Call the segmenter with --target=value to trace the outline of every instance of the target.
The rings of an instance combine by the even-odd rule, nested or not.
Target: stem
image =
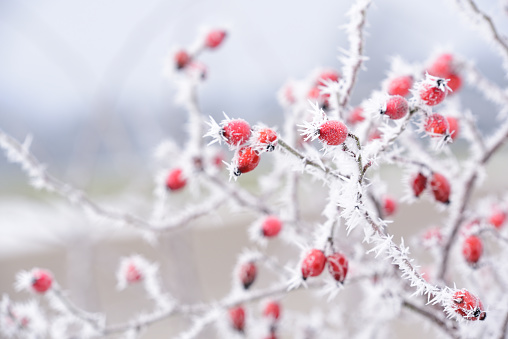
[[[428,319],[432,323],[436,325],[452,338],[460,339],[460,335],[455,332],[457,331],[450,327],[448,323],[443,320],[432,313],[412,303],[407,300],[403,300],[402,306]]]

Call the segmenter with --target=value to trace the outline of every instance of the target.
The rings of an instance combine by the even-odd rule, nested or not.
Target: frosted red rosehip
[[[419,94],[420,98],[425,104],[429,106],[433,106],[437,105],[442,102],[445,98],[448,92],[445,84],[443,79],[437,79],[436,84],[424,83],[422,84],[419,90]]]
[[[273,130],[269,128],[263,128],[258,131],[257,132],[257,141],[256,139],[257,144],[262,145],[266,151],[270,152],[274,150],[278,140],[277,133]]]
[[[448,122],[446,118],[442,115],[438,113],[434,113],[429,116],[426,121],[424,127],[425,129],[430,135],[435,137],[440,135],[444,135],[448,132],[449,128]]]
[[[236,158],[236,166],[233,172],[235,176],[240,176],[241,174],[249,172],[255,169],[259,163],[260,158],[257,152],[253,148],[249,147],[242,147],[238,152]]]
[[[348,260],[344,254],[337,252],[327,257],[328,270],[334,279],[339,283],[343,283],[347,275],[348,269]]]
[[[222,43],[225,38],[227,34],[226,31],[217,29],[213,30],[208,33],[205,39],[205,44],[208,48],[212,48],[212,49],[217,47]]]
[[[434,198],[438,201],[449,205],[450,200],[449,199],[451,191],[450,185],[447,179],[442,175],[438,173],[434,173],[431,179],[430,185]]]
[[[280,316],[280,304],[276,301],[270,301],[265,304],[265,305],[263,309],[263,316],[270,318],[273,320],[278,320]]]
[[[339,80],[340,76],[340,75],[337,71],[333,70],[326,70],[322,72],[321,72],[319,76],[318,77],[318,85],[325,85],[326,80],[327,81],[331,81],[336,82]]]
[[[128,283],[134,283],[140,281],[143,277],[140,271],[136,266],[134,263],[130,263],[127,267],[125,274],[125,278]]]
[[[462,247],[462,253],[465,260],[470,264],[474,264],[478,262],[483,252],[483,245],[481,239],[476,236],[472,235],[465,238]]]
[[[455,311],[458,314],[467,320],[474,321],[478,320],[482,321],[486,319],[486,313],[482,303],[480,299],[465,289],[463,289],[454,293],[452,297],[452,307]]]
[[[399,95],[403,97],[408,96],[409,92],[413,85],[413,77],[411,76],[399,76],[393,78],[388,81],[387,91],[389,95]]]
[[[302,276],[305,281],[309,276],[313,277],[317,276],[321,274],[325,266],[326,262],[326,257],[322,251],[317,249],[312,249],[306,253],[301,265]]]
[[[385,217],[391,216],[392,215],[396,212],[397,208],[397,203],[395,199],[390,196],[384,196],[382,200],[383,205],[383,212]]]
[[[418,173],[412,177],[411,182],[411,187],[415,196],[415,197],[419,197],[424,191],[426,189],[427,183],[427,177],[420,172]]]
[[[243,264],[242,264],[239,271],[239,278],[244,288],[244,289],[248,289],[254,282],[256,278],[257,274],[257,267],[254,262],[247,262]]]
[[[436,58],[427,69],[427,72],[431,75],[439,77],[444,77],[452,73],[454,69],[453,68],[453,55],[449,53],[443,53]]]
[[[392,119],[395,120],[403,118],[409,111],[409,106],[407,100],[403,97],[399,95],[395,95],[389,97],[386,103],[386,109],[381,113],[385,114]]]
[[[320,125],[318,130],[319,136],[319,140],[323,143],[327,145],[333,146],[342,144],[346,139],[348,134],[348,130],[345,124],[337,120],[329,120]]]
[[[330,96],[329,94],[321,94],[321,92],[319,88],[318,87],[314,87],[309,90],[309,91],[307,95],[307,98],[313,101],[318,101],[321,107],[325,109],[327,108],[329,104],[328,99]]]
[[[456,93],[461,87],[462,85],[462,81],[461,77],[457,74],[450,74],[445,77],[447,80],[448,78],[448,82],[447,84],[449,88],[450,88],[452,92],[450,94]]]
[[[446,119],[448,123],[449,129],[449,133],[452,139],[453,140],[454,140],[458,137],[460,129],[459,124],[457,118],[449,116],[445,118]]]
[[[166,185],[167,189],[174,191],[179,190],[185,187],[187,181],[186,180],[182,172],[182,168],[177,168],[170,170],[166,180]]]
[[[357,123],[361,122],[365,120],[365,118],[363,114],[363,108],[361,107],[356,107],[356,108],[352,110],[348,118],[348,123],[353,125]]]
[[[227,143],[232,146],[237,146],[245,144],[251,136],[251,128],[249,124],[245,120],[241,119],[233,119],[235,120],[230,120],[222,124],[222,130],[221,132]]]
[[[282,227],[282,223],[280,219],[278,217],[274,216],[269,216],[264,219],[264,220],[261,227],[262,228],[262,232],[265,237],[273,237],[279,234],[280,231]]]
[[[507,216],[505,212],[497,208],[494,208],[491,213],[489,217],[489,223],[493,225],[494,227],[498,229],[502,227],[506,220]]]
[[[45,293],[51,288],[53,280],[51,273],[49,271],[41,269],[38,269],[33,271],[32,276],[31,287],[32,285],[33,290],[39,293]]]
[[[245,326],[245,311],[243,307],[241,306],[236,306],[238,307],[233,307],[229,309],[228,314],[229,312],[229,318],[232,328],[240,332],[244,332]]]
[[[174,60],[177,69],[181,69],[185,67],[190,63],[191,59],[190,55],[184,50],[180,50],[176,52],[174,56]]]

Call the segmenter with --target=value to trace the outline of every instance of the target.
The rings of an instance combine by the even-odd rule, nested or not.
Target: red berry
[[[277,145],[277,137],[278,139],[276,132],[269,128],[264,128],[258,131],[257,132],[257,143],[264,146],[264,149],[266,149],[266,151],[270,152],[274,150],[276,145]]]
[[[476,236],[472,235],[467,237],[463,242],[462,251],[464,258],[468,263],[473,264],[477,263],[481,256],[483,251],[483,245],[481,239]]]
[[[236,330],[240,332],[243,332],[245,327],[245,311],[243,307],[242,306],[238,306],[229,309],[229,316],[232,327]]]
[[[236,119],[227,121],[222,127],[222,134],[228,144],[235,146],[241,145],[247,142],[251,135],[251,128],[249,124],[245,120],[241,119]]]
[[[435,199],[440,202],[447,204],[451,201],[449,200],[451,188],[449,183],[447,179],[442,175],[438,173],[434,173],[432,177],[430,185],[431,185],[431,190],[433,194]]]
[[[280,315],[280,305],[278,302],[274,301],[269,301],[265,306],[263,310],[263,315],[270,318],[274,320],[278,320]]]
[[[244,288],[247,289],[252,285],[256,278],[257,274],[257,268],[254,262],[248,262],[243,264],[240,268],[239,275],[240,280]]]
[[[433,113],[435,114],[432,114],[428,117],[424,127],[425,129],[431,136],[436,137],[440,135],[445,135],[449,129],[448,121],[445,117],[438,113]]]
[[[348,260],[343,254],[339,253],[335,253],[327,257],[328,269],[330,273],[337,282],[343,283],[347,275],[348,269]]]
[[[266,217],[262,224],[262,231],[264,236],[267,237],[273,237],[277,235],[280,231],[282,226],[282,223],[278,217],[274,216],[269,216],[267,217]]]
[[[129,283],[132,283],[140,281],[142,279],[142,275],[137,267],[132,263],[130,263],[127,268],[127,270],[125,274],[126,281]]]
[[[368,141],[372,141],[377,139],[381,139],[382,135],[381,131],[378,131],[380,130],[376,128],[376,129],[369,133],[368,140]]]
[[[210,48],[215,48],[219,46],[222,42],[226,36],[226,31],[222,30],[211,30],[207,35],[205,41],[205,45]]]
[[[411,76],[401,76],[390,79],[388,83],[388,87],[387,91],[389,95],[399,95],[403,97],[407,96],[413,84],[413,77]]]
[[[302,272],[302,276],[305,281],[309,276],[313,277],[317,276],[321,274],[325,266],[326,262],[326,258],[324,254],[321,250],[313,249],[307,252],[302,262],[301,270]]]
[[[458,121],[455,117],[448,116],[446,119],[448,123],[449,129],[449,133],[453,141],[454,140],[458,137],[458,136],[460,129],[458,122]]]
[[[167,177],[166,181],[166,185],[167,189],[174,191],[182,189],[186,184],[187,180],[183,177],[182,173],[182,169],[178,168],[175,168],[170,171]]]
[[[452,301],[453,299],[452,306],[458,314],[467,320],[475,321],[478,320],[482,321],[485,320],[486,316],[483,305],[480,299],[465,289],[461,289],[453,294]]]
[[[423,241],[425,246],[430,247],[434,245],[439,245],[442,243],[443,237],[441,231],[438,227],[434,227],[427,230],[423,235]]]
[[[389,98],[386,103],[386,110],[381,113],[385,114],[395,120],[400,119],[406,115],[409,111],[409,106],[407,100],[403,97],[399,95],[394,95]]]
[[[319,88],[318,87],[314,87],[310,89],[307,95],[307,98],[313,101],[318,101],[323,108],[326,109],[329,104],[327,99],[331,96],[328,94],[321,94],[321,92]]]
[[[255,169],[259,163],[260,159],[259,155],[255,150],[250,147],[243,147],[238,151],[237,156],[237,166],[233,172],[235,176],[240,176],[241,174],[249,172]]]
[[[422,194],[425,189],[427,185],[427,177],[422,174],[423,173],[419,173],[414,176],[413,177],[411,181],[411,186],[415,197],[418,197]]]
[[[384,198],[383,196],[383,212],[385,217],[393,215],[396,212],[397,208],[397,203],[393,198],[389,196],[385,196]]]
[[[363,115],[363,108],[361,107],[356,107],[350,114],[348,118],[348,123],[353,125],[359,122],[361,122],[365,120],[365,118]]]
[[[438,56],[433,62],[427,70],[428,73],[433,76],[445,78],[454,71],[453,66],[453,54],[445,53]]]
[[[187,66],[191,60],[191,58],[189,54],[184,50],[180,50],[174,54],[174,60],[176,64],[177,69],[181,69]]]
[[[460,89],[462,84],[462,80],[460,76],[457,74],[450,74],[445,77],[445,78],[449,80],[447,84],[452,91],[451,95],[452,94],[456,92]]]
[[[507,216],[505,212],[495,208],[492,212],[489,218],[489,223],[491,224],[498,229],[501,228],[505,221]]]
[[[425,83],[420,87],[419,91],[419,95],[421,99],[426,105],[430,106],[434,106],[440,103],[446,98],[447,92],[446,86],[443,79],[438,79],[435,84]]]
[[[39,293],[44,293],[50,289],[52,284],[53,279],[51,273],[48,271],[42,269],[38,269],[32,272],[32,280],[31,285],[33,289],[34,290]]]
[[[325,70],[327,71],[323,71],[319,76],[317,81],[318,83],[318,85],[325,85],[325,81],[331,81],[336,82],[338,81],[340,76],[338,72],[334,70]]]
[[[348,134],[348,130],[346,126],[342,122],[335,120],[330,120],[323,123],[319,128],[319,138],[324,144],[333,146],[342,144],[346,139]]]

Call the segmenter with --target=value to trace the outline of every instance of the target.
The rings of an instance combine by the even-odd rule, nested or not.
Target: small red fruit
[[[433,137],[438,137],[436,136],[444,135],[448,132],[449,128],[448,122],[446,118],[440,114],[439,113],[435,113],[433,114],[432,114],[428,117],[424,127],[427,132]]]
[[[325,144],[333,146],[342,144],[346,139],[348,134],[348,130],[345,124],[337,120],[330,120],[325,122],[320,126],[318,130],[319,136],[320,141]]]
[[[269,301],[264,307],[263,311],[263,315],[270,318],[274,320],[278,320],[280,316],[280,305],[278,302],[274,301]]]
[[[406,115],[409,111],[409,106],[407,100],[403,97],[399,95],[394,95],[389,98],[386,103],[386,110],[382,111],[382,114],[385,114],[394,120],[400,119]]]
[[[257,132],[257,143],[264,146],[263,148],[267,151],[270,152],[274,150],[276,145],[277,145],[277,139],[278,139],[277,135],[275,131],[269,128],[263,128],[258,131]]]
[[[494,208],[489,218],[489,223],[493,225],[494,227],[498,229],[502,227],[506,220],[507,216],[505,212],[500,210],[496,208]]]
[[[317,81],[318,83],[318,85],[325,85],[326,80],[327,81],[331,81],[336,82],[339,80],[340,76],[338,72],[334,70],[324,70],[319,76]]]
[[[280,231],[282,227],[282,223],[278,217],[274,216],[270,216],[266,217],[262,224],[262,232],[265,237],[273,237],[277,235]]]
[[[314,87],[310,89],[307,95],[307,98],[313,101],[318,101],[321,107],[325,109],[327,108],[329,104],[328,99],[330,95],[328,94],[321,94],[321,92],[319,88],[318,87]]]
[[[388,87],[387,91],[389,95],[399,95],[403,97],[407,96],[413,84],[413,77],[411,76],[401,76],[390,79],[388,83]]]
[[[473,264],[477,263],[481,256],[483,251],[483,245],[481,239],[476,236],[472,235],[467,237],[463,242],[462,251],[464,258],[468,263]]]
[[[243,307],[242,306],[238,306],[229,309],[229,316],[232,327],[236,330],[240,332],[244,332],[245,324],[245,311]]]
[[[438,245],[438,246],[442,244],[443,237],[441,231],[438,227],[434,227],[427,230],[423,235],[423,242],[426,247],[430,247]]]
[[[174,191],[179,190],[185,187],[187,180],[183,177],[182,173],[182,169],[178,168],[175,168],[170,171],[167,177],[166,181],[166,185],[167,189]]]
[[[380,130],[376,128],[376,129],[369,133],[368,140],[368,141],[372,141],[377,139],[381,139],[382,135],[382,134]]]
[[[31,285],[33,289],[33,290],[39,293],[44,293],[50,289],[52,285],[53,278],[50,272],[42,269],[38,269],[34,271],[33,270],[32,277]]]
[[[335,253],[327,257],[328,267],[330,273],[337,282],[343,283],[347,275],[348,269],[348,261],[346,257],[341,253]]]
[[[438,79],[435,84],[426,83],[422,84],[419,90],[419,94],[420,98],[426,105],[430,106],[434,106],[440,103],[444,100],[446,96],[448,91],[446,87],[445,81],[442,79]]]
[[[256,278],[257,274],[257,267],[254,262],[245,262],[240,268],[239,273],[239,277],[244,289],[247,289],[252,285]]]
[[[486,313],[484,309],[483,305],[480,299],[465,289],[461,289],[453,294],[452,301],[453,299],[452,306],[458,314],[467,320],[475,321],[478,320],[482,321],[486,319]]]
[[[307,252],[302,262],[301,270],[302,272],[302,277],[305,281],[309,276],[313,277],[317,276],[321,274],[325,266],[326,262],[326,258],[324,254],[321,250],[316,249],[312,249],[308,252]]]
[[[361,122],[365,120],[365,118],[363,115],[363,108],[361,107],[356,107],[350,114],[348,118],[348,123],[353,125],[359,122]]]
[[[427,177],[420,172],[414,176],[411,181],[411,186],[415,197],[419,197],[423,192],[425,189],[427,185]]]
[[[222,127],[222,135],[226,140],[229,145],[235,146],[242,145],[248,141],[251,135],[251,128],[249,124],[245,120],[241,119],[233,119],[235,120],[230,120],[224,123]]]
[[[126,280],[128,283],[132,283],[140,281],[143,277],[141,273],[137,267],[132,263],[130,263],[127,268],[125,275]]]
[[[177,69],[181,69],[187,66],[191,60],[191,58],[189,54],[184,50],[180,50],[176,52],[174,56],[174,59]]]
[[[396,212],[397,208],[397,204],[396,200],[389,196],[385,196],[384,198],[383,196],[383,212],[385,217],[391,216],[392,215]]]
[[[255,169],[259,163],[260,159],[259,155],[255,150],[250,147],[243,147],[238,151],[237,156],[237,163],[233,173],[236,176],[240,176],[241,174],[249,172]]]
[[[218,30],[213,30],[208,33],[205,39],[205,45],[210,48],[215,48],[219,46],[227,35],[226,31],[217,29]]]
[[[449,133],[452,139],[453,140],[454,140],[458,137],[460,129],[458,122],[458,121],[455,117],[447,116],[446,119],[448,123],[449,129]]]
[[[449,80],[447,84],[448,86],[452,91],[450,94],[456,93],[461,87],[462,85],[462,81],[461,77],[457,74],[450,74],[445,77],[445,78]]]
[[[442,175],[438,173],[434,173],[432,177],[430,185],[431,185],[431,190],[433,194],[435,199],[440,202],[447,204],[451,203],[449,199],[451,189],[450,185],[447,179]]]
[[[428,74],[438,77],[445,78],[454,71],[453,62],[453,55],[448,53],[443,53],[436,58],[427,70]]]

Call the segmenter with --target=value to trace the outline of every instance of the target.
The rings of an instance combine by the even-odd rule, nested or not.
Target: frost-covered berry
[[[337,120],[328,120],[319,126],[317,133],[319,134],[319,140],[323,143],[327,145],[333,146],[342,144],[346,139],[348,134],[348,130],[345,124]]]
[[[330,70],[326,70],[320,73],[317,80],[318,85],[322,85],[321,86],[325,85],[325,82],[330,81],[336,82],[339,80],[340,76],[340,74],[336,71],[332,69],[328,69]]]
[[[313,277],[317,276],[321,274],[325,266],[326,262],[326,257],[322,251],[318,249],[312,249],[306,253],[301,265],[302,276],[305,281],[309,276]]]
[[[240,332],[244,332],[245,324],[245,311],[243,307],[241,306],[236,306],[238,307],[233,307],[229,309],[228,314],[229,312],[229,319],[232,327],[236,330]]]
[[[243,264],[242,264],[239,271],[239,278],[245,290],[246,289],[247,289],[252,285],[256,278],[257,274],[257,267],[254,262],[247,262]]]
[[[185,67],[190,63],[191,59],[190,55],[184,50],[180,50],[176,52],[174,56],[174,60],[177,69],[181,69]]]
[[[451,94],[455,93],[461,88],[462,84],[462,79],[460,75],[456,74],[450,74],[445,77],[447,80],[448,78],[448,84],[447,82],[448,87],[452,90]]]
[[[450,203],[449,197],[450,197],[451,188],[448,180],[442,175],[438,173],[434,173],[432,177],[430,185],[434,198],[438,201],[446,204]]]
[[[449,127],[447,119],[442,115],[438,113],[432,113],[427,119],[424,126],[426,132],[427,131],[431,136],[435,137],[447,134]]]
[[[248,141],[251,135],[251,128],[249,124],[245,120],[241,119],[235,119],[226,122],[222,124],[222,134],[228,144],[234,146],[242,145]]]
[[[348,261],[346,257],[341,253],[337,252],[327,257],[328,269],[333,278],[339,283],[343,283],[347,275],[348,269]]]
[[[328,100],[330,96],[328,93],[324,94],[321,94],[321,90],[317,87],[312,87],[307,94],[307,98],[312,101],[317,101],[319,104],[323,109],[327,109],[329,105],[329,104]]]
[[[49,271],[41,269],[35,269],[37,270],[32,271],[32,275],[31,286],[34,291],[40,293],[44,293],[50,289],[52,285],[53,279],[51,274]]]
[[[411,187],[413,191],[415,197],[419,197],[424,191],[426,189],[427,183],[427,177],[420,172],[418,173],[412,177],[411,182]]]
[[[274,150],[277,144],[278,137],[276,132],[272,129],[268,128],[262,128],[255,131],[254,135],[255,139],[253,143],[257,147],[264,151],[270,152]]]
[[[448,92],[448,88],[446,84],[446,80],[439,78],[436,80],[429,81],[427,80],[419,85],[418,93],[420,98],[425,104],[429,106],[433,106],[437,105],[442,102],[445,98]]]
[[[348,124],[354,125],[355,124],[361,122],[365,120],[365,118],[363,114],[363,108],[361,107],[355,107],[357,108],[353,109],[349,115],[348,120],[347,119]]]
[[[182,170],[181,168],[175,168],[171,170],[170,171],[166,179],[166,186],[168,190],[174,191],[179,190],[185,187],[187,181],[183,175]]]
[[[206,47],[211,48],[215,48],[219,46],[223,41],[227,34],[225,30],[216,29],[211,31],[206,35],[205,42]]]
[[[382,200],[382,204],[384,216],[387,217],[392,215],[396,212],[397,208],[397,203],[395,199],[393,197],[389,196],[384,196]]]
[[[277,301],[273,301],[273,300],[266,303],[263,309],[263,316],[270,318],[275,321],[279,319],[280,315],[280,305]]]
[[[382,135],[381,131],[380,130],[376,128],[370,132],[368,136],[368,140],[369,142],[374,140],[381,139]]]
[[[430,66],[428,67],[427,72],[431,75],[444,78],[450,74],[454,71],[453,62],[453,55],[449,53],[444,53],[440,55],[435,59],[434,59]]]
[[[409,111],[409,106],[407,100],[403,97],[399,95],[393,95],[395,96],[390,96],[386,102],[386,107],[381,113],[386,115],[392,119],[395,120],[403,118]]]
[[[236,176],[240,176],[241,174],[249,172],[255,169],[259,163],[260,158],[257,152],[253,148],[249,147],[242,147],[237,153],[234,158],[235,166],[232,173]]]
[[[489,217],[489,223],[493,225],[494,227],[498,229],[502,227],[506,220],[507,216],[505,212],[497,208],[494,208],[491,213]]]
[[[261,227],[262,228],[262,232],[265,237],[273,237],[277,235],[280,231],[282,227],[282,223],[280,219],[276,216],[269,216],[264,219],[264,220]]]
[[[452,297],[451,307],[455,310],[455,312],[467,320],[474,321],[478,320],[482,321],[486,319],[486,313],[484,309],[483,305],[480,299],[476,296],[472,294],[466,289],[462,289],[454,293]]]
[[[129,263],[126,269],[125,274],[125,279],[127,283],[134,283],[139,281],[142,280],[143,276],[140,271],[138,267],[133,263]]]
[[[451,116],[447,116],[446,119],[448,123],[449,129],[449,133],[452,139],[453,140],[454,140],[458,137],[460,129],[459,124],[457,118]]]
[[[391,95],[399,95],[403,97],[407,96],[413,84],[413,77],[411,76],[399,76],[393,78],[388,81],[387,90],[388,94]]]
[[[481,240],[478,236],[471,235],[466,238],[463,243],[462,248],[462,253],[465,260],[470,264],[474,264],[478,262],[483,252],[483,245]]]

